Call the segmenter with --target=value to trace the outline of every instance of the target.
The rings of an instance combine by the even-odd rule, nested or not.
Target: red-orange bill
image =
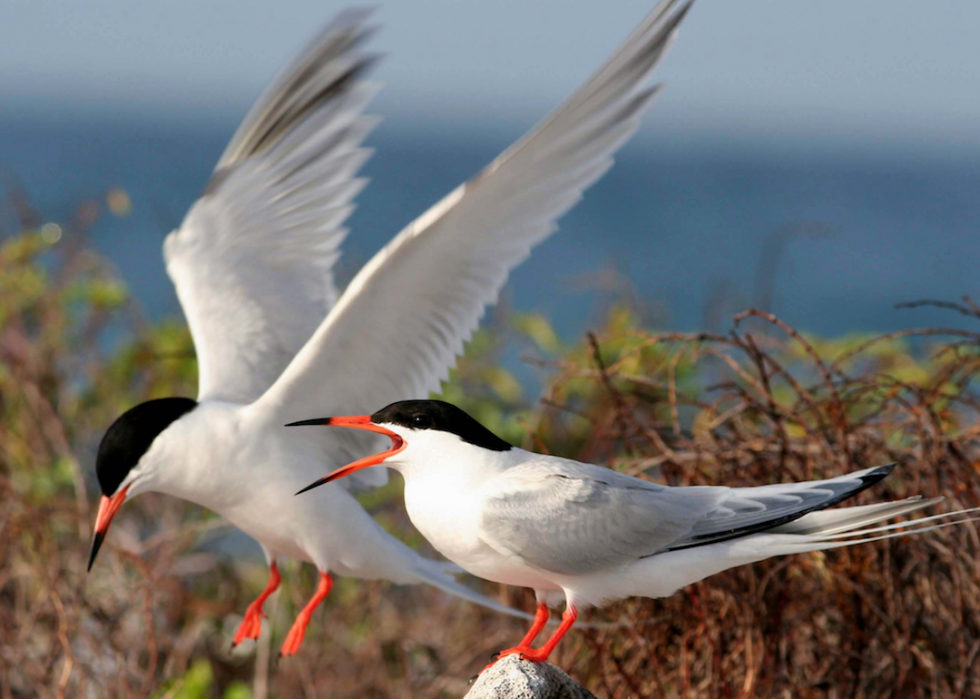
[[[89,561],[87,570],[91,570],[99,550],[104,540],[112,520],[125,500],[129,486],[127,486],[110,497],[103,495],[100,502],[95,524]]]
[[[386,451],[363,458],[338,469],[297,492],[296,496],[322,485],[347,476],[361,469],[380,464],[390,457],[404,450],[406,445],[401,436],[394,432],[371,422],[371,415],[363,416],[346,416],[321,418],[291,423],[285,426],[309,426],[313,425],[340,426],[374,432],[388,436],[392,441],[392,446]]]

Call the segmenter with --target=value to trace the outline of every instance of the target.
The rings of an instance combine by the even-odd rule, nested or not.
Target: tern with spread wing
[[[631,596],[658,598],[724,570],[781,555],[824,550],[931,530],[965,521],[966,510],[883,526],[882,522],[938,503],[942,498],[924,499],[917,497],[871,505],[827,509],[878,483],[893,471],[894,464],[857,471],[833,479],[742,488],[708,486],[668,487],[578,461],[533,453],[509,445],[456,406],[436,400],[411,400],[394,403],[372,415],[304,420],[293,425],[333,425],[384,434],[393,442],[387,451],[352,462],[307,487],[302,492],[381,464],[403,474],[405,504],[412,522],[436,549],[468,572],[492,581],[533,588],[539,603],[534,623],[522,641],[500,655],[519,654],[527,660],[544,661],[575,622],[580,609]],[[531,646],[548,620],[548,607],[565,601],[560,627],[539,649]],[[961,517],[937,524],[937,518]]]
[[[196,347],[200,379],[198,398],[159,398],[134,407],[112,423],[99,446],[96,469],[102,491],[89,568],[123,502],[145,492],[163,492],[215,510],[260,543],[271,567],[267,588],[248,609],[235,641],[259,636],[263,603],[281,582],[276,562],[285,557],[314,563],[321,575],[320,585],[284,640],[283,655],[297,652],[314,609],[330,593],[331,573],[407,584],[426,583],[500,611],[508,609],[468,590],[450,577],[456,566],[422,558],[378,526],[342,483],[322,489],[309,498],[295,499],[292,494],[323,472],[325,464],[339,464],[370,451],[374,442],[362,434],[314,431],[298,436],[281,425],[326,408],[365,410],[380,404],[437,391],[488,305],[494,302],[510,271],[556,228],[556,222],[612,164],[612,154],[637,129],[639,117],[657,92],[646,81],[671,42],[690,4],[664,0],[596,73],[557,110],[471,180],[456,189],[404,229],[363,268],[341,295],[333,286],[331,270],[346,232],[343,225],[364,182],[355,175],[369,153],[360,144],[375,122],[361,113],[374,88],[362,79],[373,59],[361,46],[370,32],[364,12],[347,12],[330,24],[262,95],[231,140],[202,195],[164,245],[166,265],[186,315]],[[361,487],[386,483],[385,469],[356,475]]]

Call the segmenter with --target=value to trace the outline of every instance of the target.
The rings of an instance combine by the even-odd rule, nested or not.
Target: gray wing
[[[624,565],[661,552],[719,542],[776,527],[843,500],[885,477],[892,467],[881,467],[854,473],[835,479],[749,488],[660,486],[595,466],[541,456],[535,461],[510,469],[494,479],[492,488],[483,499],[480,524],[481,536],[488,545],[540,569],[561,574],[585,574]]]
[[[716,509],[695,524],[690,533],[670,545],[670,551],[710,544],[776,528],[799,519],[806,515],[835,505],[878,483],[896,468],[893,463],[847,474],[833,479],[747,488],[731,488]]]
[[[665,549],[691,532],[696,523],[716,507],[725,488],[670,488],[623,475],[608,469],[564,460],[550,459],[528,463],[508,470],[494,479],[493,488],[484,498],[480,526],[484,541],[497,550],[517,557],[532,566],[559,574],[582,574],[623,565]]]
[[[325,317],[337,298],[331,271],[346,231],[342,224],[353,209],[352,200],[366,182],[354,176],[370,153],[359,145],[376,120],[360,113],[375,88],[360,79],[374,58],[359,48],[369,31],[364,12],[346,12],[327,25],[263,93],[232,138],[202,196],[192,206],[180,228],[166,237],[163,254],[194,338],[199,364],[199,398],[249,403],[270,387]]]

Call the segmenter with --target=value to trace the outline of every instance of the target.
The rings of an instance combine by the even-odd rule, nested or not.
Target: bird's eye
[[[427,428],[431,426],[431,421],[429,417],[423,414],[419,414],[412,417],[412,427],[419,429]]]

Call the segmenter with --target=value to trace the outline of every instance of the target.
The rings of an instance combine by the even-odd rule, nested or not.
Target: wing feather
[[[355,175],[371,152],[360,145],[377,120],[361,113],[376,88],[360,79],[375,58],[359,48],[370,32],[365,11],[346,12],[327,25],[260,97],[230,141],[200,199],[193,205],[180,228],[166,238],[163,254],[193,335],[199,362],[199,399],[251,403],[270,387],[324,319],[337,298],[331,271],[346,231],[343,224],[353,210],[353,199],[367,182]]]
[[[481,536],[487,544],[504,554],[517,557],[527,564],[552,573],[575,575],[613,568],[662,551],[689,534],[699,520],[709,515],[726,495],[728,489],[711,487],[671,488],[623,475],[609,469],[560,459],[535,461],[510,469],[495,477],[482,502],[480,528]]]
[[[893,469],[895,464],[863,470],[833,479],[745,488],[703,486],[674,488],[647,482],[596,466],[550,457],[540,457],[495,477],[481,504],[481,536],[488,545],[538,568],[558,574],[586,574],[621,566],[662,552],[700,546],[768,531],[787,532],[804,530],[808,526],[788,522],[807,522],[806,516],[841,502],[885,478]],[[863,520],[865,507],[837,509],[831,521]],[[852,509],[859,514],[852,518],[848,514]]]
[[[258,403],[271,419],[287,422],[322,414],[370,413],[395,400],[424,397],[439,388],[488,305],[494,302],[510,271],[530,254],[531,248],[556,230],[556,221],[581,198],[582,192],[611,166],[613,153],[637,129],[640,115],[658,91],[644,84],[672,41],[677,26],[691,3],[664,0],[600,69],[557,110],[465,184],[459,186],[404,229],[358,273],[323,324],[277,382]]]

